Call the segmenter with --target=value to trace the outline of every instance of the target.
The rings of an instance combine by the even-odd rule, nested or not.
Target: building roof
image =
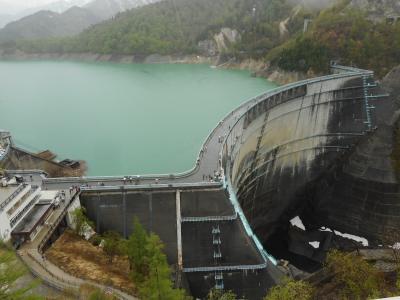
[[[17,190],[19,186],[12,185],[8,185],[10,186],[4,187],[0,186],[0,206],[4,202]]]
[[[28,215],[23,218],[17,226],[12,232],[12,235],[25,234],[30,234],[39,224],[43,219],[46,214],[52,206],[51,204],[45,204],[41,205],[37,204],[31,210],[28,214]]]
[[[51,190],[47,191],[48,190],[41,191],[41,195],[40,199],[43,200],[54,200],[59,192],[60,191],[54,190],[56,191]]]

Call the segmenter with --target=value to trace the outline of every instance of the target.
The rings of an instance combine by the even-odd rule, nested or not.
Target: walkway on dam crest
[[[68,189],[72,185],[87,185],[99,188],[102,183],[108,186],[139,185],[195,183],[208,181],[208,176],[214,177],[214,172],[221,172],[220,157],[219,157],[225,135],[229,132],[239,117],[244,114],[253,103],[256,103],[257,97],[251,100],[246,102],[230,113],[225,117],[209,135],[200,151],[196,165],[190,170],[186,172],[178,174],[140,175],[124,176],[102,176],[80,177],[52,178],[43,178],[43,172],[38,170],[34,172],[37,174],[33,177],[33,181],[42,184],[43,188],[50,190]],[[30,176],[33,171],[9,171],[9,173],[17,173],[23,175],[26,173],[26,180],[31,181]]]
[[[282,86],[255,97],[245,102],[224,117],[209,135],[205,141],[200,151],[195,165],[191,170],[181,173],[142,175],[110,176],[67,177],[61,178],[45,178],[43,171],[38,170],[16,171],[7,171],[11,174],[16,173],[23,175],[26,174],[26,180],[30,182],[32,172],[36,174],[32,180],[42,185],[44,189],[52,190],[67,189],[73,185],[77,186],[86,185],[99,189],[101,184],[108,186],[141,185],[169,184],[196,183],[208,181],[208,176],[213,177],[215,172],[222,173],[221,158],[221,151],[227,137],[233,138],[231,130],[239,119],[253,106],[275,94],[310,83],[325,81],[331,79],[359,75],[366,75],[371,76],[374,72],[342,66],[335,65],[331,67],[335,74],[310,79]]]

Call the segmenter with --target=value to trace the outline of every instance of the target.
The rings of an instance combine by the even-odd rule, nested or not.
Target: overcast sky
[[[0,14],[3,13],[15,13],[24,9],[42,5],[46,4],[57,1],[55,0],[0,0]]]
[[[21,7],[29,7],[50,3],[55,1],[53,0],[1,0],[0,2],[7,3],[5,4],[13,5]]]

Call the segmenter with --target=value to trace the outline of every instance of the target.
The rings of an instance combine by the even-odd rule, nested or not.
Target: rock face
[[[198,49],[201,54],[207,56],[214,56],[218,54],[218,49],[215,41],[213,40],[204,40],[198,42]]]
[[[199,41],[198,48],[201,54],[207,56],[214,56],[220,54],[229,49],[230,46],[240,41],[241,37],[240,33],[235,29],[227,28],[221,28],[220,32],[214,35],[212,40],[207,40]]]

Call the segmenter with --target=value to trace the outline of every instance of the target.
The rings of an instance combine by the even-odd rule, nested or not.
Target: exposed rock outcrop
[[[227,28],[221,28],[221,31],[213,36],[213,39],[203,40],[198,42],[198,48],[201,54],[207,56],[214,56],[222,53],[228,50],[230,46],[240,41],[241,37],[240,33],[235,29]]]

